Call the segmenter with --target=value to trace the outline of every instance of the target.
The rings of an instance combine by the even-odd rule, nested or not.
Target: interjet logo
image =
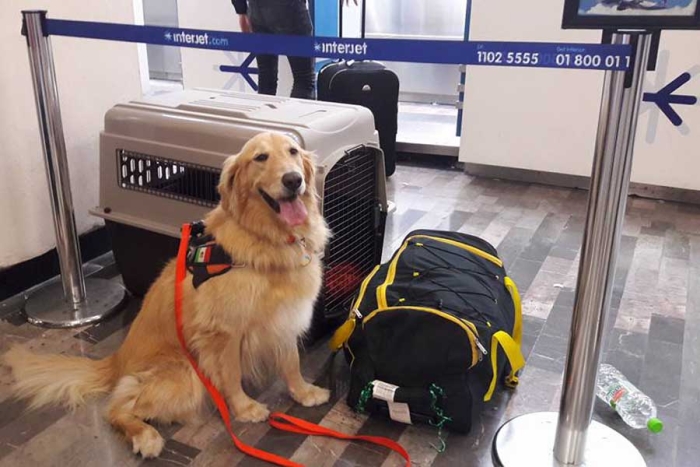
[[[353,55],[364,56],[367,54],[367,43],[360,44],[340,43],[334,41],[330,41],[328,42],[316,42],[314,45],[314,50],[318,53]]]
[[[228,46],[228,39],[224,37],[217,37],[209,35],[209,33],[197,34],[182,31],[176,32],[166,31],[164,34],[164,39],[169,42],[176,44],[208,45],[217,46]]]

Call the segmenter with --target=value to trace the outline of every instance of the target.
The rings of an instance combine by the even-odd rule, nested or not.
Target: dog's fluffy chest
[[[311,321],[311,315],[314,302],[318,295],[321,285],[321,268],[317,261],[305,267],[301,268],[291,273],[281,274],[280,277],[267,276],[268,285],[267,290],[263,292],[263,301],[268,302],[271,313],[262,319],[262,324],[285,327],[290,334],[299,335],[307,328]]]
[[[309,265],[285,272],[264,272],[246,268],[236,269],[208,281],[199,288],[195,296],[197,304],[198,314],[216,314],[219,318],[213,318],[211,322],[220,323],[223,327],[237,329],[262,326],[286,328],[288,333],[297,335],[304,331],[310,322],[312,306],[321,288],[321,267],[319,259],[314,259]]]

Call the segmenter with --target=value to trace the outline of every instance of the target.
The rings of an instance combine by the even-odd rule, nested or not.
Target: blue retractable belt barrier
[[[272,54],[291,56],[307,56],[323,58],[357,60],[381,60],[402,62],[553,68],[563,68],[605,70],[624,70],[629,67],[630,47],[622,45],[576,44],[521,42],[440,41],[377,39],[358,39],[250,34],[222,31],[63,20],[49,19],[45,22],[48,35],[98,39],[206,49]]]

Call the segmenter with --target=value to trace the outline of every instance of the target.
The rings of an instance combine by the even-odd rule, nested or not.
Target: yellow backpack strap
[[[521,299],[516,285],[510,277],[505,277],[504,280],[505,285],[511,296],[514,303],[515,311],[515,318],[513,331],[512,335],[517,344],[521,346],[522,338],[522,308]]]
[[[493,377],[488,390],[484,397],[484,401],[489,401],[494,393],[498,377],[498,346],[500,345],[503,349],[505,353],[512,370],[506,379],[506,384],[514,386],[517,382],[517,378],[513,375],[525,365],[525,361],[520,349],[520,345],[505,331],[498,331],[493,335],[491,343],[491,361],[493,373]]]
[[[356,321],[354,317],[350,318],[337,329],[330,340],[328,344],[331,350],[335,352],[340,350],[347,341],[355,329],[356,325]]]
[[[378,270],[380,269],[381,265],[376,265],[370,273],[365,278],[361,284],[359,293],[349,313],[348,320],[336,330],[329,342],[329,346],[332,351],[339,351],[352,334],[355,329],[356,325],[355,311],[359,308],[365,295],[369,283]]]

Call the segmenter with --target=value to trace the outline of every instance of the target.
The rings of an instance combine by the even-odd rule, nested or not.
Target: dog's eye
[[[291,155],[297,155],[299,151],[294,147],[291,147],[289,151]]]
[[[265,153],[262,153],[255,156],[254,160],[258,162],[264,162],[268,159],[269,155]]]

